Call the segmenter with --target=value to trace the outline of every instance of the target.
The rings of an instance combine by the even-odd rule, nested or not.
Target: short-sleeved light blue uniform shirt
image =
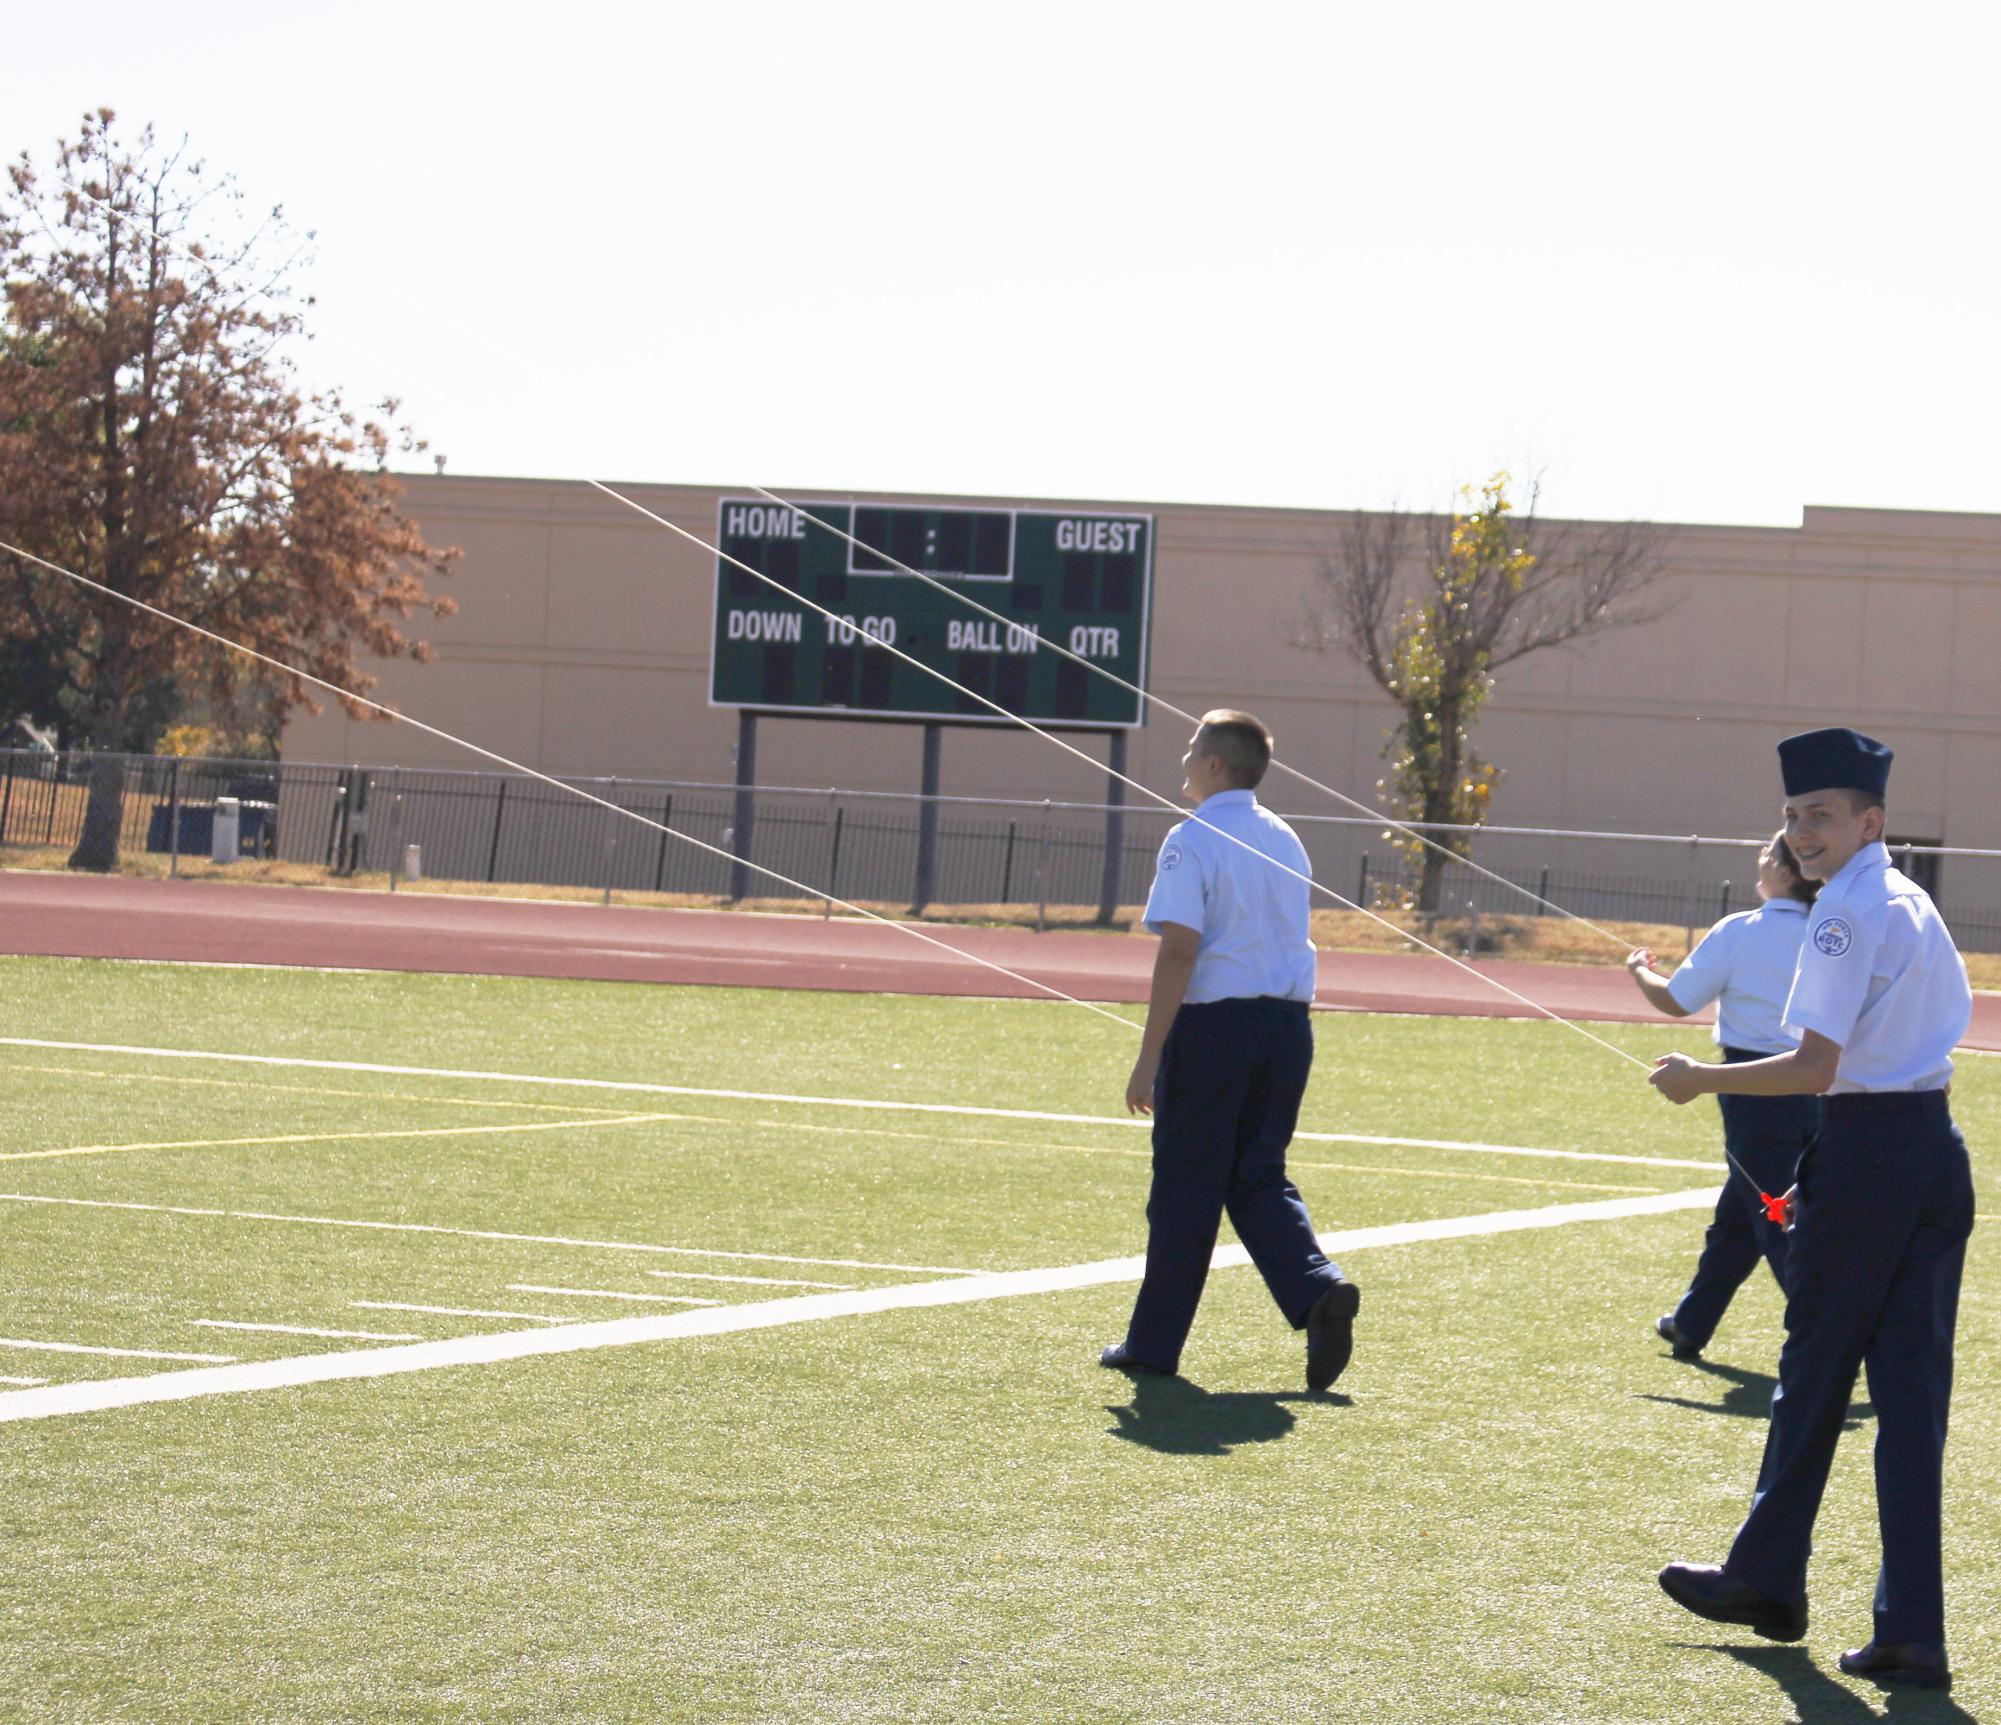
[[[1953,1074],[1951,1054],[1970,1024],[1972,999],[1964,963],[1928,894],[1891,865],[1881,842],[1865,846],[1824,886],[1812,911],[1784,1021],[1797,1034],[1812,1030],[1841,1046],[1833,1094],[1943,1089]]]
[[[1785,1030],[1784,1015],[1807,925],[1808,906],[1792,897],[1770,899],[1756,908],[1726,917],[1716,923],[1669,980],[1669,990],[1678,1005],[1691,1014],[1714,1001],[1719,1006],[1714,1039],[1721,1046],[1767,1055],[1784,1054],[1797,1047],[1799,1038]]]
[[[1252,790],[1236,789],[1216,793],[1196,808],[1195,817],[1171,828],[1163,843],[1144,917],[1147,928],[1158,935],[1166,922],[1193,928],[1201,938],[1185,1001],[1201,1005],[1222,999],[1270,997],[1311,1002],[1316,986],[1316,963],[1308,929],[1310,863],[1303,845],[1284,820],[1258,804]]]

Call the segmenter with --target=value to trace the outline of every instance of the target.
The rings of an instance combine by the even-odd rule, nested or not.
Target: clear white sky
[[[393,391],[454,472],[1325,506],[1436,502],[1497,464],[1544,466],[1549,508],[1572,514],[1788,525],[1805,502],[2001,511],[1997,436],[1997,8],[1981,6],[1486,4],[809,4],[161,5],[112,0],[90,8],[10,8],[0,63],[0,154],[47,157],[86,106],[157,124],[317,234],[310,375],[366,400]]]

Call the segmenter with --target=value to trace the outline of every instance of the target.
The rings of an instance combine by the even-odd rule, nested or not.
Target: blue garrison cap
[[[1894,752],[1887,745],[1847,727],[1833,727],[1796,734],[1778,743],[1785,794],[1790,797],[1828,789],[1851,789],[1879,796],[1885,795]]]

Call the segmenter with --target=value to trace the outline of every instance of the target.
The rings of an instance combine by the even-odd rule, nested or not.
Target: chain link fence
[[[388,870],[393,882],[412,861],[431,879],[725,897],[738,885],[740,811],[752,810],[745,890],[757,898],[909,904],[918,891],[922,798],[911,794],[605,778],[562,781],[666,829],[655,831],[543,781],[503,773],[125,756],[120,850],[209,859],[220,805],[236,800],[238,854],[319,867],[335,874]],[[1554,915],[1537,898],[1591,920],[1679,925],[1691,939],[1720,916],[1755,905],[1757,837],[1641,834],[1488,826],[1475,835],[1471,866],[1455,860],[1445,868],[1438,911],[1451,919]],[[931,900],[942,904],[1109,908],[1143,901],[1162,836],[1179,814],[1156,807],[938,797]],[[67,849],[82,835],[93,757],[0,750],[0,847]],[[1415,888],[1408,860],[1377,818],[1287,810],[1323,884],[1349,902],[1370,905]],[[2001,853],[1893,841],[1894,860],[1932,892],[1964,950],[2001,952]]]

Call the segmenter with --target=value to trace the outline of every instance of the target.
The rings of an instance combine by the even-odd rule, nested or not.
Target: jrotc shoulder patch
[[[1819,923],[1814,930],[1812,937],[1817,950],[1827,957],[1839,957],[1848,950],[1852,942],[1852,931],[1848,922],[1842,918],[1830,916]]]
[[[1159,867],[1162,872],[1169,872],[1178,866],[1184,857],[1179,845],[1169,844],[1162,852]]]

